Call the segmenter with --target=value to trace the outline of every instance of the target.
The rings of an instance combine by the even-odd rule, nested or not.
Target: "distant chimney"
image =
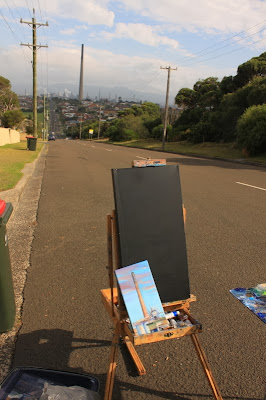
[[[79,101],[82,102],[83,98],[83,58],[84,48],[84,44],[82,44],[81,47],[81,60],[80,73],[80,77],[79,94]]]
[[[134,272],[132,272],[131,275],[133,279],[133,281],[135,285],[136,290],[140,303],[144,317],[145,318],[149,317],[145,303],[141,294],[141,293],[137,280],[136,276]]]

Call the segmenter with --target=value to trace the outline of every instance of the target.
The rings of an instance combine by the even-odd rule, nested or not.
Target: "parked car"
[[[50,134],[49,133],[48,140],[48,141],[53,140],[55,141],[56,139],[54,133]]]

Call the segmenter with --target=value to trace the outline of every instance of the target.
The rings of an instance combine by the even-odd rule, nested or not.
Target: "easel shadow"
[[[12,364],[12,368],[19,367],[35,367],[69,372],[73,372],[81,374],[91,375],[97,378],[100,383],[100,395],[103,396],[106,376],[103,374],[96,374],[92,371],[88,370],[84,370],[81,366],[77,368],[73,368],[69,366],[69,362],[70,356],[73,351],[90,349],[102,347],[110,348],[110,340],[75,338],[73,336],[73,332],[61,329],[43,329],[24,334],[20,334],[17,339],[15,352]],[[106,364],[108,361],[108,356],[107,358]]]
[[[100,395],[103,400],[106,378],[106,374],[96,374],[89,370],[84,370],[81,366],[77,368],[73,368],[69,367],[69,359],[72,351],[79,349],[89,349],[105,347],[109,350],[111,344],[110,340],[74,338],[73,332],[61,329],[44,329],[25,334],[20,334],[17,339],[16,348],[13,360],[12,367],[25,366],[37,367],[78,373],[83,374],[92,375],[98,379],[100,383]],[[208,400],[212,395],[188,393],[180,393],[171,391],[165,392],[153,388],[143,387],[136,384],[128,383],[115,378],[113,399],[120,400],[124,400],[123,392],[130,391],[137,396],[137,393],[143,393],[158,398],[174,400],[190,400],[194,395],[196,399]],[[121,353],[130,376],[136,376],[134,364],[124,344],[120,344]],[[259,400],[261,399],[249,398],[224,396],[224,399],[231,400],[239,399],[240,400]],[[109,351],[106,354],[106,365],[107,367]]]
[[[120,380],[115,377],[113,394],[113,398],[117,400],[123,400],[123,397],[121,397],[123,391],[132,391],[132,393],[145,393],[150,396],[153,395],[157,398],[167,399],[172,400],[191,400],[191,397],[197,400],[203,399],[201,400],[213,399],[213,394],[185,393],[169,391],[162,391],[154,389],[142,387],[135,384],[127,383]],[[127,372],[130,377],[139,377],[134,363],[125,345],[121,339],[119,343],[119,349],[123,359]],[[223,400],[260,400],[262,399],[251,397],[253,398],[248,397],[228,396],[223,396]]]

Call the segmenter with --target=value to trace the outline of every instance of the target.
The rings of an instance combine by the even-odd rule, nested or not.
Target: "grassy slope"
[[[251,162],[258,162],[266,165],[266,154],[254,157],[247,157],[243,156],[241,150],[237,149],[232,143],[228,144],[208,143],[208,142],[197,144],[193,144],[185,142],[172,142],[166,143],[165,150],[166,152],[170,152],[184,154],[228,159],[237,160],[243,160]],[[152,150],[162,150],[161,142],[153,140],[134,140],[136,141],[124,142],[117,142],[113,144],[124,146],[131,147],[145,148]]]
[[[8,190],[14,187],[23,175],[21,171],[24,167],[26,163],[30,163],[36,159],[44,143],[37,143],[37,147],[36,151],[28,151],[26,141],[22,141],[18,143],[2,146],[0,148],[0,191]]]

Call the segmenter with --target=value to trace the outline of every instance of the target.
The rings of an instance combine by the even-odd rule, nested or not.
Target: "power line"
[[[196,61],[194,63],[192,59],[191,61],[193,62],[186,61],[189,63],[181,64],[180,67],[188,66],[200,63],[214,59],[240,50],[244,48],[248,47],[264,40],[266,40],[266,38],[262,38],[264,39],[261,39],[252,43],[250,43],[244,46],[242,46],[237,49],[232,50],[228,52],[212,57],[209,58],[201,61]],[[159,73],[158,72],[155,76],[142,86],[142,90],[145,87],[159,75]],[[246,38],[254,35],[255,34],[265,30],[264,27],[263,29],[255,33],[244,38],[239,40],[240,41],[246,39]],[[137,93],[141,91],[135,91],[131,96],[131,97]],[[227,46],[223,46],[222,48],[226,47],[230,46],[229,45]],[[234,35],[234,37],[236,36],[238,35]],[[200,56],[201,57],[204,55]],[[194,57],[197,58],[199,57]]]
[[[265,30],[265,28],[262,29],[252,34],[238,40],[233,43],[228,44],[210,52],[208,52],[198,56],[187,56],[182,58],[178,61],[173,62],[176,63],[184,60],[185,65],[182,62],[180,66],[192,65],[195,64],[210,60],[214,58],[220,57],[222,56],[249,46],[264,40],[264,39],[255,42],[231,51],[223,54],[219,55],[200,61],[193,62],[194,59],[202,57],[213,52],[215,52],[227,47],[231,46],[231,45],[246,39],[249,37],[253,36]],[[194,54],[199,54],[209,49],[219,45],[220,44],[230,40],[244,33],[265,22],[266,20],[264,20],[260,22],[242,31],[241,31],[234,35],[217,43],[199,51]],[[141,89],[137,89],[132,93],[131,97],[135,96],[136,93],[140,93],[143,89],[144,88],[156,78],[158,77],[159,73],[156,73],[154,76],[141,86]],[[186,64],[187,62],[190,64]],[[192,63],[189,62],[192,61]],[[192,60],[190,59],[193,58]]]
[[[223,46],[219,48],[203,54],[195,57],[191,60],[192,61],[196,58],[200,58],[205,56],[206,55],[222,50],[222,49],[236,44],[237,43],[242,41],[248,38],[257,34],[258,33],[265,31],[265,28],[262,29],[256,32],[255,33],[239,39],[233,43],[231,43],[227,45]],[[188,60],[189,63],[190,60]],[[181,64],[182,66],[182,63]]]
[[[262,23],[266,22],[266,20],[264,20],[250,27],[245,30],[239,32],[232,36],[217,43],[199,51],[193,54],[199,54],[209,49],[217,46],[220,44],[230,40],[240,35],[257,26],[262,24]],[[187,59],[188,58],[192,58],[190,57],[197,58],[193,56],[187,56],[175,61],[175,63],[177,63],[182,62],[182,61]],[[215,50],[213,51],[218,51],[219,49]],[[231,45],[230,43],[228,46]],[[250,35],[251,36],[255,34]],[[263,30],[265,29],[264,27]],[[223,46],[222,48],[224,48]]]
[[[19,43],[19,39],[17,37],[15,33],[8,23],[3,14],[1,10],[0,9],[0,13],[2,17],[6,23],[12,34],[17,42]],[[24,60],[25,76],[27,81],[28,79],[28,77],[26,73],[27,70],[26,65],[27,61],[26,59],[26,55],[24,50],[22,47],[23,58],[24,56]],[[29,62],[29,58],[28,56],[28,60]]]
[[[30,19],[32,17],[28,3],[28,1],[26,0],[26,2],[29,13]]]
[[[22,34],[24,37],[24,33],[20,27],[13,13],[8,4],[6,0],[4,0],[9,10],[9,11],[13,18],[19,30]],[[15,6],[16,9],[16,6],[14,2],[13,0],[13,2]]]
[[[153,77],[146,82],[143,83],[145,84],[142,84],[140,89],[135,89],[130,96],[131,97],[135,96],[137,93],[141,93],[145,87],[160,75],[160,72],[157,72]]]
[[[18,41],[19,44],[19,39],[17,37],[15,33],[8,23],[6,19],[1,10],[0,11],[1,15],[4,20],[5,21],[7,25],[14,37],[16,41]]]
[[[194,64],[193,62],[188,64],[182,65],[183,64],[179,65],[182,67],[184,66],[196,64],[211,60],[217,58],[221,57],[228,54],[241,50],[244,48],[249,47],[251,45],[253,45],[262,41],[266,40],[266,38],[262,38],[264,39],[261,39],[252,43],[250,43],[244,46],[242,46],[237,49],[232,50],[228,52],[212,57],[209,58],[201,61],[196,61]]]
[[[47,73],[46,80],[46,89],[48,93],[48,62],[47,51],[46,54],[46,75]],[[40,0],[38,0],[38,5],[41,17],[41,22],[43,22],[43,16],[40,4]],[[42,85],[45,86],[44,82],[43,81],[43,73],[42,64],[44,64],[45,63],[41,61],[41,73]],[[46,41],[47,44],[48,42],[45,30],[44,29],[44,25],[42,25],[42,29],[45,41]],[[42,53],[41,54],[41,60],[43,60]]]
[[[25,35],[22,29],[21,29],[19,24],[18,24],[17,20],[14,15],[8,4],[6,0],[5,1],[5,2],[15,22],[19,30],[22,34],[22,35],[24,38],[25,40]],[[26,61],[26,55],[24,49],[22,48],[25,61]],[[14,0],[12,0],[13,3],[15,7],[15,9],[17,8],[15,3]],[[29,56],[28,59],[29,61]]]

